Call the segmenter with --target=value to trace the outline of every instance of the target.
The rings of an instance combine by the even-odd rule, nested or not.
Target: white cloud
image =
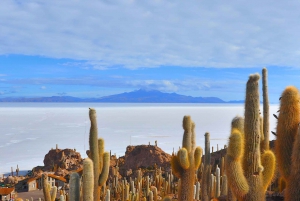
[[[240,67],[285,66],[298,67],[300,62],[300,42],[298,34],[300,30],[300,25],[297,21],[300,17],[300,1],[291,1],[287,2],[266,0],[267,1],[219,1],[215,2],[194,0],[182,2],[117,0],[112,2],[91,0],[87,1],[44,1],[38,0],[16,1],[1,1],[0,6],[0,54],[15,54],[38,55],[59,58],[69,58],[87,61],[85,68],[105,69],[116,66],[124,66],[128,68],[171,66]]]
[[[44,90],[48,87],[45,86],[41,86],[40,89]]]

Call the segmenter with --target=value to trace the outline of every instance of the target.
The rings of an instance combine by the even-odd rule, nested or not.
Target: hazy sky
[[[90,0],[85,1],[73,0],[68,1],[54,0],[50,1],[38,0],[1,0],[0,8],[0,97],[69,95],[79,97],[97,97],[144,88],[195,96],[216,96],[226,100],[242,100],[245,95],[245,84],[250,73],[261,72],[262,67],[267,67],[269,72],[269,89],[271,102],[277,102],[280,95],[286,86],[293,85],[300,87],[299,79],[300,75],[300,1],[276,1],[272,0],[258,1],[203,1],[199,0],[183,1],[167,1],[153,0],[149,1],[117,0],[110,1]]]

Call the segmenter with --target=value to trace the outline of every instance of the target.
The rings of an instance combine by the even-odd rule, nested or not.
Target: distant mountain
[[[99,98],[80,98],[68,96],[57,96],[47,97],[27,98],[23,97],[19,98],[0,98],[0,102],[90,102],[123,103],[241,103],[241,101],[226,102],[219,98],[215,97],[196,97],[181,95],[174,93],[165,93],[155,90],[144,90],[140,89],[135,91],[122,93],[120,94],[112,95]]]

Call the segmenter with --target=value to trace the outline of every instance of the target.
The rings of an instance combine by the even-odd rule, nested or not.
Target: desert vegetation
[[[280,98],[280,105],[279,114],[273,116],[278,119],[277,129],[273,133],[277,138],[274,146],[270,146],[269,135],[270,131],[269,124],[269,111],[267,69],[262,69],[263,111],[260,111],[259,87],[260,75],[256,74],[250,75],[246,85],[244,115],[235,117],[232,121],[228,143],[223,150],[216,150],[223,153],[216,162],[211,160],[215,153],[211,153],[210,140],[210,134],[205,132],[205,145],[204,150],[196,144],[196,137],[195,128],[196,124],[188,114],[182,118],[183,134],[182,145],[177,152],[173,151],[170,161],[170,168],[160,167],[156,165],[145,167],[137,167],[130,172],[120,173],[120,167],[121,159],[115,159],[113,165],[111,153],[105,152],[104,139],[98,136],[96,109],[89,108],[89,113],[91,125],[90,129],[88,157],[83,160],[83,170],[81,174],[75,171],[70,173],[68,191],[61,190],[57,196],[57,188],[50,188],[47,182],[43,183],[44,201],[62,200],[73,201],[98,201],[102,200],[143,201],[171,200],[186,201],[199,200],[204,201],[217,200],[240,201],[254,201],[273,200],[300,201],[300,154],[300,134],[299,130],[300,116],[300,97],[298,89],[289,85],[283,92]],[[46,181],[48,174],[44,173],[42,179]],[[129,147],[129,152],[134,148]]]

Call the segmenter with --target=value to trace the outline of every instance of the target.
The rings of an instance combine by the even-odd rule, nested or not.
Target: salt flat
[[[181,144],[183,131],[182,126],[182,119],[184,115],[190,115],[196,124],[197,145],[204,147],[204,133],[208,131],[211,135],[211,146],[216,147],[218,143],[220,148],[227,144],[227,140],[230,133],[230,124],[232,119],[237,115],[243,116],[244,110],[244,104],[122,104],[92,103],[0,103],[0,133],[1,137],[0,150],[0,174],[10,172],[11,166],[15,170],[18,163],[20,170],[28,170],[37,165],[43,165],[44,156],[51,148],[55,148],[57,143],[60,149],[70,148],[74,148],[81,153],[82,157],[86,157],[85,151],[89,148],[88,144],[88,140],[90,124],[88,113],[90,107],[97,109],[99,137],[105,138],[105,150],[114,153],[118,156],[124,155],[127,145],[152,144],[157,140],[158,146],[168,153],[172,153],[173,147],[176,151]],[[270,105],[270,130],[275,131],[277,121],[273,116],[280,107],[277,105]],[[271,133],[271,139],[275,138]]]

